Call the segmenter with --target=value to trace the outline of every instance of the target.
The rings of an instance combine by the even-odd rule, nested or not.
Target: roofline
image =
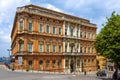
[[[28,5],[23,6],[26,7],[35,7],[40,9],[44,9],[45,10],[54,12],[58,14],[69,16],[83,20],[90,22],[90,20],[82,18],[68,14],[66,13],[60,12],[50,9],[44,7],[38,6],[32,4],[28,4]]]

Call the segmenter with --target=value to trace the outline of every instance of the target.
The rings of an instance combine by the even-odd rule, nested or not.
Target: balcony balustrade
[[[67,55],[74,56],[82,56],[82,53],[78,52],[67,52],[63,53],[63,55]]]

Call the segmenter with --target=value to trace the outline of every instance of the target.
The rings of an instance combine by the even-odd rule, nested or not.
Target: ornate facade
[[[11,47],[12,51],[12,55],[15,56],[15,61],[13,64],[16,70],[17,69],[24,69],[28,68],[34,70],[62,71],[68,70],[68,72],[71,68],[71,66],[74,70],[78,70],[80,71],[84,70],[89,71],[95,71],[96,69],[96,52],[94,48],[94,42],[96,38],[96,30],[97,28],[95,24],[90,23],[90,21],[88,20],[77,17],[59,12],[58,12],[41,7],[33,5],[27,5],[22,7],[18,7],[16,13],[15,17],[12,31],[11,36],[11,40],[12,42]]]

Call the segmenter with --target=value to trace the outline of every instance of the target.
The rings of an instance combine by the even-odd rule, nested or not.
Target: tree
[[[113,12],[110,18],[107,18],[107,22],[103,25],[103,27],[97,36],[95,44],[95,47],[98,54],[99,52],[101,56],[102,55],[106,57],[106,58],[111,60],[112,61],[117,65],[120,65],[120,16],[119,14],[115,14],[115,12]]]

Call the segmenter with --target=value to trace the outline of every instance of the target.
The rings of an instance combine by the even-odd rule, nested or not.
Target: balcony
[[[64,55],[75,56],[82,56],[82,53],[78,52],[71,52],[73,53],[69,52],[66,52],[62,54]]]

